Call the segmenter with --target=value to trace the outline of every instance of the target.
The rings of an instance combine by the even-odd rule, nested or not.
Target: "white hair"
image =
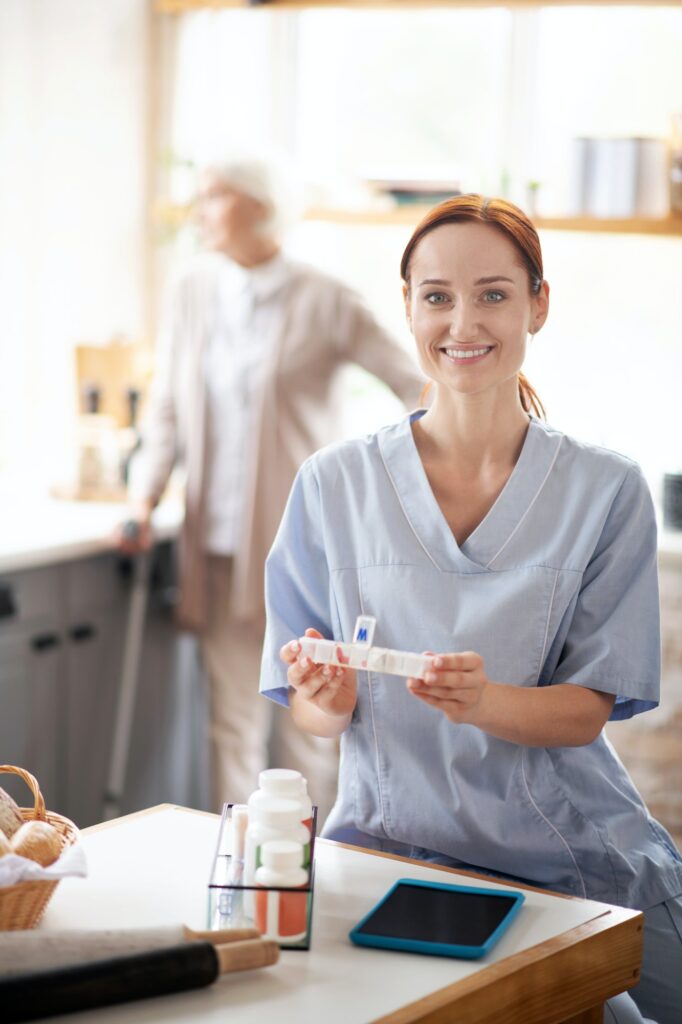
[[[224,183],[262,203],[269,213],[259,227],[264,235],[280,237],[301,216],[302,208],[300,184],[288,160],[281,154],[256,155],[246,154],[222,154],[202,160],[201,169],[217,174]]]

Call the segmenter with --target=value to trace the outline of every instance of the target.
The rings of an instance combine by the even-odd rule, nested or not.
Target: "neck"
[[[437,388],[435,400],[424,416],[414,423],[414,433],[420,452],[425,459],[456,465],[459,473],[475,477],[491,465],[513,467],[518,459],[529,424],[529,419],[520,402],[517,383],[514,377],[494,394],[468,395],[454,395],[443,388]]]
[[[236,263],[245,268],[252,269],[271,260],[280,252],[280,246],[273,239],[259,236],[251,236],[223,250],[223,254]]]

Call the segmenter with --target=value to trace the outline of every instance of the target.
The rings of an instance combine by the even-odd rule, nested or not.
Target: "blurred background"
[[[379,319],[410,347],[403,318],[398,267],[400,253],[426,203],[456,189],[506,195],[537,218],[552,295],[550,320],[534,343],[526,372],[544,402],[550,423],[569,433],[623,452],[641,463],[660,512],[664,476],[682,474],[682,4],[490,5],[486,3],[266,4],[174,0],[1,0],[0,5],[0,491],[5,508],[27,495],[72,497],[82,414],[106,410],[125,449],[152,371],[160,305],[169,277],[198,247],[191,215],[195,166],[218,146],[282,150],[303,181],[303,218],[288,239],[290,252],[343,278],[364,294]],[[682,536],[671,519],[660,532],[667,706],[636,725],[613,726],[612,735],[662,819],[682,835],[682,804],[670,779],[682,762],[682,629]],[[361,370],[348,371],[344,429],[351,436],[377,427],[402,413],[392,394]]]

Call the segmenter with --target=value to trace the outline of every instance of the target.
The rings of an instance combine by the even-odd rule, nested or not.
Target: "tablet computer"
[[[349,933],[350,940],[359,945],[453,957],[478,958],[488,953],[518,913],[524,900],[523,892],[457,885],[403,878],[397,881],[384,897]]]

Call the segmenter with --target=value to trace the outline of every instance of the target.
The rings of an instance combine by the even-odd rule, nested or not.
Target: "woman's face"
[[[259,234],[259,230],[268,212],[263,203],[229,185],[221,179],[217,172],[206,170],[201,174],[196,203],[196,215],[201,231],[203,243],[207,248],[225,253],[229,255]]]
[[[438,226],[418,242],[411,258],[409,289],[404,289],[408,323],[416,341],[418,358],[423,372],[436,383],[463,394],[477,394],[497,387],[514,378],[524,362],[528,334],[537,331],[545,321],[548,308],[548,288],[544,281],[537,296],[531,293],[528,273],[515,246],[499,229],[476,221],[464,221]]]

